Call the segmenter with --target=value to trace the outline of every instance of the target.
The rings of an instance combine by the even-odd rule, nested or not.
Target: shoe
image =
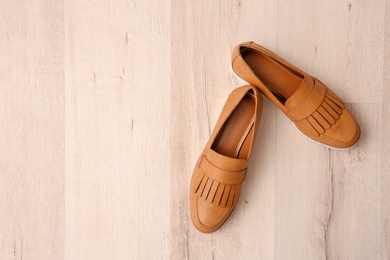
[[[237,203],[240,194],[241,186],[246,176],[248,162],[256,135],[261,116],[263,99],[256,87],[247,85],[235,89],[229,96],[208,142],[205,147],[196,164],[191,181],[190,194],[190,208],[192,220],[195,227],[200,231],[204,233],[210,233],[220,228],[230,215]]]
[[[348,149],[353,147],[357,142],[360,136],[360,129],[357,121],[345,105],[343,101],[325,85],[321,81],[298,69],[269,50],[253,42],[246,42],[236,46],[233,51],[232,56],[232,67],[234,72],[241,78],[251,84],[259,88],[260,92],[266,96],[270,101],[277,105],[304,135],[313,140],[328,147],[338,149]]]

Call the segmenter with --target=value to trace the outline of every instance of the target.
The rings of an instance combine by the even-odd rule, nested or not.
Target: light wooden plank
[[[382,114],[378,116],[382,116],[381,138],[382,142],[381,157],[381,161],[380,188],[380,217],[379,221],[380,237],[379,253],[378,254],[381,259],[390,259],[390,199],[389,201],[390,193],[390,137],[390,113],[387,112],[390,111],[390,87],[388,83],[390,80],[390,2],[386,0],[384,35],[383,73],[383,91]]]
[[[171,218],[172,226],[170,259],[210,259],[212,256],[210,239],[196,231],[192,224],[189,212],[189,190],[192,171],[198,156],[202,150],[211,130],[215,112],[209,110],[207,86],[204,77],[207,59],[204,54],[204,50],[209,43],[205,39],[202,30],[196,30],[202,19],[202,14],[199,8],[200,2],[171,0],[172,7],[171,22],[172,26],[171,65],[171,146],[170,154],[171,158]],[[214,100],[213,105],[220,104],[222,100]]]
[[[229,219],[219,231],[212,235],[213,245],[213,254],[216,259],[274,259],[275,197],[275,169],[276,165],[275,152],[275,131],[276,123],[275,119],[276,109],[268,100],[264,100],[264,108],[256,142],[255,142],[246,180],[243,187],[239,203]],[[245,41],[252,40],[268,46],[276,43],[277,36],[274,32],[277,21],[277,1],[237,1],[227,5],[223,5],[219,8],[212,6],[212,10],[220,10],[221,15],[212,15],[207,23],[220,25],[218,30],[221,34],[210,34],[209,38],[216,38],[217,44],[210,46],[216,50],[219,45],[229,42],[229,49],[227,55],[222,52],[216,52],[223,58],[214,63],[207,71],[220,67],[220,64],[228,64],[231,74],[231,52],[235,45]],[[233,80],[233,87],[238,87],[247,83],[230,74]],[[214,71],[212,75],[225,73],[223,66],[219,71]],[[220,84],[229,84],[222,81],[218,84],[210,87],[218,90]],[[262,10],[260,16],[258,10]]]
[[[385,17],[384,26],[384,38],[383,45],[384,43],[383,58],[383,96],[382,103],[390,103],[390,87],[388,83],[389,83],[390,79],[390,2],[386,1]],[[389,111],[387,110],[382,110],[385,111]]]
[[[64,106],[64,79],[63,62],[64,58],[63,29],[63,6],[61,2],[43,1],[3,1],[0,5],[0,144],[0,259],[62,259],[64,252]]]
[[[362,137],[361,145],[348,152],[339,152],[318,147],[303,140],[298,141],[286,124],[285,116],[281,115],[283,119],[279,118],[277,128],[278,141],[276,157],[287,158],[278,168],[276,183],[276,234],[275,243],[277,259],[295,258],[300,259],[369,259],[373,256],[378,256],[378,247],[382,240],[378,226],[380,222],[378,194],[366,192],[365,188],[374,189],[377,193],[379,189],[377,180],[380,173],[380,161],[376,160],[380,140],[379,136]],[[321,2],[312,1],[302,5],[291,1],[281,4],[278,19],[279,25],[278,51],[291,62],[304,70],[318,77],[348,102],[374,103],[363,107],[354,104],[354,113],[362,120],[363,136],[378,127],[380,106],[373,104],[381,102],[383,65],[381,58],[383,54],[383,26],[384,22],[383,1],[369,2],[341,1]],[[373,170],[376,175],[366,175]],[[363,153],[371,156],[362,157]],[[359,17],[370,17],[368,20]],[[367,91],[368,82],[371,88]],[[364,118],[363,111],[367,114]]]
[[[275,156],[279,162],[276,166],[275,201],[275,259],[327,259],[327,245],[329,238],[329,219],[331,215],[333,200],[333,179],[331,151],[309,140],[298,132],[287,117],[278,111],[277,115],[276,136],[276,151]],[[296,66],[316,76],[316,70],[320,71],[323,66],[316,66],[321,58],[317,56],[318,51],[326,44],[316,39],[322,32],[317,31],[320,26],[321,11],[316,1],[308,1],[299,4],[295,1],[281,1],[279,5],[278,18],[278,44],[277,48],[278,54]]]
[[[381,157],[380,155],[381,163],[381,173],[379,177],[378,183],[379,203],[379,211],[378,226],[379,232],[378,245],[378,254],[377,254],[380,259],[390,259],[390,204],[389,200],[390,194],[390,160],[389,162],[390,154],[390,140],[388,137],[390,134],[390,114],[384,111],[389,111],[390,107],[390,103],[387,101],[383,103],[382,109],[382,142]],[[389,59],[385,67],[389,72],[390,66]],[[389,3],[386,12],[390,11],[390,6]],[[387,34],[387,39],[388,38],[389,34]],[[385,79],[390,77],[386,76]]]
[[[67,259],[167,259],[169,252],[168,238],[170,229],[169,209],[170,179],[169,129],[170,81],[170,4],[161,4],[156,1],[105,1],[97,2],[92,5],[87,1],[67,1],[66,6],[66,107],[66,224],[66,250],[65,255]]]
[[[355,148],[349,151],[336,151],[332,152],[333,191],[333,205],[329,222],[328,229],[329,238],[328,243],[328,254],[329,258],[352,259],[381,259],[380,245],[384,242],[385,237],[381,236],[381,229],[385,219],[381,215],[386,208],[382,207],[380,201],[380,197],[385,191],[388,197],[388,188],[381,186],[381,156],[379,152],[381,149],[382,139],[380,134],[376,134],[372,129],[383,129],[382,120],[382,108],[381,104],[354,104],[351,108],[360,123],[362,134],[359,145]]]
[[[332,179],[332,173],[329,169],[329,160],[330,152],[325,148],[309,140],[297,131],[290,121],[281,113],[277,114],[276,147],[275,157],[278,158],[276,163],[275,198],[275,259],[323,259],[325,255],[325,247],[327,240],[326,234],[332,202],[332,191],[331,187]]]
[[[332,87],[334,91],[347,101],[353,103],[382,102],[382,85],[383,79],[382,75],[383,65],[383,40],[385,0],[357,1],[359,0],[347,1],[330,0],[332,1],[287,1],[279,1],[280,12],[278,16],[278,44],[280,48],[280,53],[298,67],[317,77],[322,81]]]
[[[257,141],[248,177],[238,207],[221,229],[212,234],[207,235],[199,233],[192,225],[189,212],[189,185],[194,165],[208,139],[210,132],[213,128],[229,93],[241,83],[232,75],[230,67],[230,56],[233,47],[240,42],[248,40],[246,33],[253,27],[250,18],[255,16],[253,6],[259,7],[260,3],[253,1],[244,3],[232,2],[225,4],[207,1],[190,2],[172,1],[172,8],[172,113],[171,129],[173,134],[171,156],[172,180],[171,185],[173,210],[172,214],[173,236],[171,257],[175,259],[232,259],[253,257],[254,254],[263,259],[272,259],[273,249],[273,213],[274,175],[266,173],[274,166],[256,162],[265,162],[272,157],[272,153],[266,153],[273,144],[272,124],[267,124],[271,117],[266,115],[264,121],[267,126],[262,128]],[[254,37],[267,34],[259,28],[251,32]],[[272,16],[270,12],[269,16],[261,16],[255,21],[260,24]],[[269,11],[276,12],[276,6],[268,2]],[[271,108],[265,108],[271,114],[276,111]],[[191,143],[190,147],[182,145],[186,143]],[[273,41],[272,37],[267,41]]]
[[[309,140],[298,132],[289,120],[281,113],[277,113],[276,150],[275,157],[279,158],[276,171],[275,206],[275,259],[328,259],[329,225],[333,204],[333,185],[334,173],[332,169],[332,151],[321,146]],[[321,74],[332,62],[326,58],[331,56],[320,56],[324,47],[330,42],[326,39],[321,40],[323,31],[329,30],[333,25],[328,23],[324,24],[320,19],[329,19],[330,15],[320,7],[318,1],[307,1],[299,4],[295,1],[281,1],[279,5],[278,22],[278,54],[298,67],[328,83],[326,79],[320,78]]]

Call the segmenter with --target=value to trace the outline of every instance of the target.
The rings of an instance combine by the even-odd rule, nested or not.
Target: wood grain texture
[[[383,85],[383,60],[384,26],[384,1],[367,2],[343,1],[320,2],[314,1],[302,6],[295,1],[285,1],[280,7],[280,30],[277,50],[299,67],[318,77],[323,81],[344,99],[357,117],[362,127],[362,137],[358,147],[348,152],[324,149],[301,138],[297,139],[295,129],[290,133],[290,122],[279,112],[278,136],[277,157],[287,158],[276,175],[276,196],[279,200],[275,202],[277,221],[275,246],[278,259],[348,259],[380,259],[379,243],[387,238],[380,235],[380,223],[388,221],[378,214],[381,208],[377,192],[381,190],[381,184],[379,180],[381,162],[378,158],[381,139],[371,129],[383,129],[381,123],[382,109],[380,105]],[[369,21],[360,18],[371,16]],[[302,159],[304,164],[296,163]],[[376,68],[371,72],[368,67]],[[299,28],[306,28],[298,33]]]
[[[91,6],[88,1],[68,1],[66,5],[66,101],[66,155],[65,159],[66,179],[65,214],[66,220],[65,259],[152,259],[169,258],[168,240],[169,233],[170,191],[169,137],[170,81],[169,69],[170,51],[170,6],[162,6],[154,2],[103,1]]]
[[[13,1],[5,0],[0,6],[0,259],[363,259],[390,259],[390,117],[387,112],[390,108],[390,0],[334,0],[328,1],[288,0],[184,1],[127,0],[107,1]],[[300,68],[319,78],[344,99],[361,124],[362,136],[359,145],[350,151],[330,150],[306,139],[272,103],[265,99],[260,127],[239,203],[229,219],[219,231],[206,235],[198,232],[192,225],[189,210],[189,187],[193,168],[212,131],[227,97],[233,89],[246,83],[232,75],[229,56],[236,43],[252,40],[271,49]]]
[[[381,144],[381,168],[379,192],[380,200],[380,205],[379,214],[380,222],[379,227],[380,231],[379,235],[381,238],[379,241],[379,255],[382,259],[386,259],[390,258],[390,205],[389,201],[390,185],[390,163],[388,158],[390,158],[390,140],[388,137],[390,134],[390,114],[386,111],[390,111],[390,87],[388,83],[390,80],[390,26],[385,26],[384,30],[385,37],[384,35],[383,75],[383,90],[382,111]],[[390,25],[390,2],[386,1],[385,25]]]
[[[49,1],[3,1],[0,5],[0,138],[0,259],[61,259],[63,255],[64,231],[64,78],[64,31],[62,3]]]

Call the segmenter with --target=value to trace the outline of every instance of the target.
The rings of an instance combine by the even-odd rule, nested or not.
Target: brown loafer
[[[220,228],[230,215],[237,203],[240,194],[241,186],[246,176],[248,162],[256,135],[261,116],[262,108],[262,98],[260,93],[256,87],[247,85],[235,89],[229,96],[209,140],[197,162],[192,177],[190,191],[190,208],[192,220],[195,227],[200,231],[206,233],[212,232]]]
[[[233,51],[232,56],[232,67],[235,73],[241,78],[251,84],[259,88],[260,91],[283,111],[293,122],[298,129],[305,135],[311,139],[328,147],[338,149],[348,149],[353,147],[357,142],[360,136],[360,129],[356,120],[340,98],[317,79],[298,69],[269,50],[253,42],[246,42],[236,46]]]

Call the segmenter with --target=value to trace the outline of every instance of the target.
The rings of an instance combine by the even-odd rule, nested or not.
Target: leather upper
[[[215,206],[228,207],[232,207],[237,203],[239,192],[235,192],[236,188],[240,187],[241,183],[245,180],[247,168],[247,160],[232,158],[221,155],[210,149],[206,149],[198,161],[196,170],[194,173],[192,191],[193,192],[202,199],[214,204]]]
[[[345,149],[352,147],[358,140],[360,136],[360,129],[357,121],[345,105],[343,101],[325,85],[317,79],[295,67],[272,52],[257,44],[252,42],[248,42],[237,45],[234,49],[232,55],[232,67],[236,74],[243,79],[259,88],[260,91],[283,111],[293,122],[300,131],[308,137],[316,141],[332,148]],[[242,55],[242,50],[249,47],[265,56],[277,61],[280,66],[285,67],[287,71],[301,76],[302,80],[301,84],[292,96],[283,102],[263,82],[246,62]]]
[[[262,97],[258,90],[253,86],[244,86],[234,90],[227,100],[210,138],[198,160],[195,166],[191,182],[190,193],[191,215],[193,223],[198,230],[205,233],[209,233],[214,231],[220,227],[226,220],[236,205],[241,191],[241,186],[244,181],[246,176],[247,168],[253,142],[254,142],[262,111]],[[254,94],[256,105],[254,120],[254,135],[250,142],[250,149],[247,158],[233,158],[220,154],[212,149],[212,145],[217,137],[218,133],[222,130],[224,124],[244,96],[251,90]]]

